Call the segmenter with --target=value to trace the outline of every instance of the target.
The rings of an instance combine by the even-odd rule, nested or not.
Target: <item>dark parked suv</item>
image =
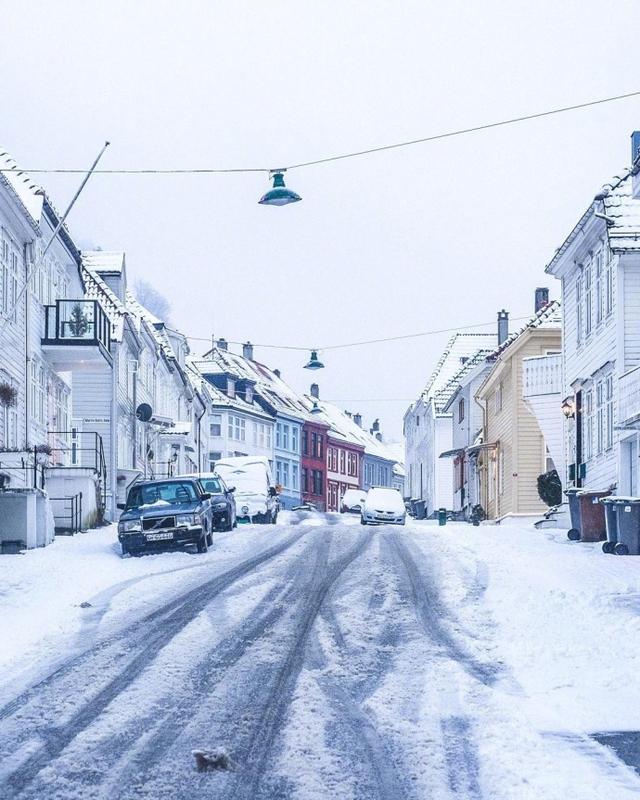
[[[235,490],[234,486],[229,487],[225,484],[224,480],[214,473],[201,473],[197,474],[190,474],[184,477],[197,479],[205,491],[210,494],[213,515],[214,529],[218,531],[229,531],[237,527],[236,510],[236,503],[234,495]]]
[[[129,490],[126,505],[118,524],[118,535],[123,555],[177,548],[195,545],[199,553],[206,552],[212,541],[212,533],[214,529],[213,512],[210,493],[206,492],[199,480],[192,478],[175,478],[163,480],[145,481],[134,484]]]

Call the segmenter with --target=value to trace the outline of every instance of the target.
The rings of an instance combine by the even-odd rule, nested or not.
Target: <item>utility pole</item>
[[[88,171],[79,187],[61,218],[55,228],[47,244],[42,252],[28,271],[26,276],[24,285],[18,294],[13,307],[10,312],[0,324],[0,335],[2,334],[12,318],[28,288],[30,281],[40,268],[47,253],[65,222],[75,203],[95,169],[102,156],[111,142],[106,141],[104,145]]]

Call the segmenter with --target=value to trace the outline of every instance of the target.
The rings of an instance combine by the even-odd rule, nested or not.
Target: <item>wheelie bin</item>
[[[602,545],[602,549],[604,553],[613,554],[615,551],[615,547],[618,541],[618,523],[619,515],[624,499],[616,496],[603,497],[600,502],[604,505],[607,540]]]
[[[569,487],[564,492],[568,499],[571,525],[567,535],[570,540],[576,541],[580,539],[580,507],[578,496],[578,492],[582,490],[578,487]]]
[[[614,552],[618,555],[640,555],[640,498],[623,498],[623,502],[618,506],[618,540]]]
[[[579,502],[580,520],[580,540],[584,542],[597,542],[606,539],[606,527],[604,505],[600,502],[602,498],[610,496],[611,492],[608,490],[581,490],[576,494]]]

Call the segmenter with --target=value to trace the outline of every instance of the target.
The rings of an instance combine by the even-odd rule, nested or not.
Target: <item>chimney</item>
[[[276,377],[281,378],[281,373],[280,369],[275,368],[273,371],[276,376]]]
[[[376,432],[375,434],[375,438],[380,442],[382,442],[382,436],[381,432]]]
[[[319,385],[316,383],[312,383],[310,389],[310,394],[315,400],[319,399]]]
[[[217,340],[217,346],[219,350],[227,351],[228,349],[228,344],[226,340],[227,339],[221,338]]]
[[[247,360],[253,360],[253,346],[248,340],[243,346],[243,357]]]
[[[353,415],[353,420],[357,426],[361,428],[362,426],[362,415],[359,413],[357,413]]]
[[[373,423],[372,425],[371,432],[374,433],[378,433],[380,430],[380,423],[378,418],[376,418]]]
[[[503,309],[498,312],[497,318],[498,322],[498,346],[501,346],[505,342],[509,335],[509,313]]]
[[[540,287],[535,289],[535,312],[536,314],[549,303],[549,289],[545,287]]]

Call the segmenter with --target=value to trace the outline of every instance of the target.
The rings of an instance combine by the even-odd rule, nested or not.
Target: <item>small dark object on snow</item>
[[[236,766],[232,759],[224,748],[216,748],[209,751],[197,750],[193,750],[192,753],[196,761],[197,772],[201,772],[221,770],[234,770]]]
[[[537,481],[538,494],[541,500],[549,507],[560,505],[562,501],[562,485],[557,471],[554,469],[538,476]]]
[[[92,607],[92,604],[86,601],[85,601],[80,604],[81,609],[82,608],[88,608]]]

